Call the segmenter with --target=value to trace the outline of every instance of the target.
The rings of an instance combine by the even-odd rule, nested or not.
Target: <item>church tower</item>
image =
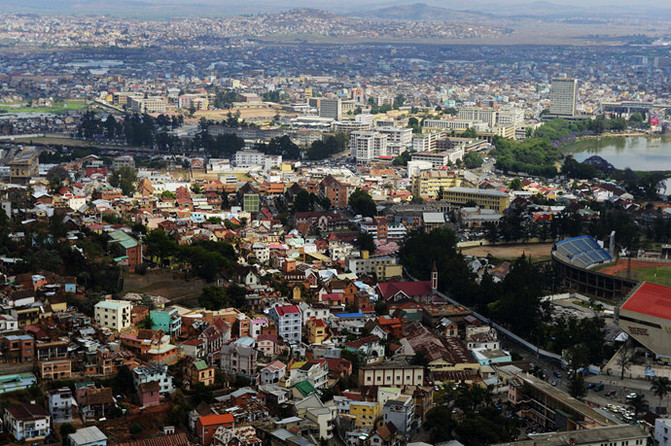
[[[435,262],[434,260],[433,265],[431,272],[431,288],[434,293],[437,291],[438,287],[438,272],[437,267]]]

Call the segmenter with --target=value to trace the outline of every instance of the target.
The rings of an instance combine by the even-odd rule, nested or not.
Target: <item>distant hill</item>
[[[455,21],[476,19],[483,16],[483,13],[458,10],[434,6],[424,3],[417,3],[413,4],[393,6],[389,7],[353,12],[345,15],[352,17],[415,21]]]

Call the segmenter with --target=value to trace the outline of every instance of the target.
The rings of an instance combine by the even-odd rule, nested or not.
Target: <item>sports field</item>
[[[0,111],[7,113],[42,113],[63,114],[69,111],[75,111],[86,107],[87,105],[85,99],[65,99],[62,101],[56,102],[50,107],[37,106],[33,107],[28,107],[26,103],[19,106],[15,106],[11,104],[0,104]]]
[[[671,286],[671,264],[660,262],[648,262],[637,260],[632,260],[630,266],[631,270],[628,274],[627,270],[629,262],[625,259],[621,259],[615,264],[610,265],[598,270],[599,272],[620,277],[629,277],[634,280],[651,282],[663,285]]]
[[[546,261],[550,259],[551,253],[552,243],[530,243],[528,244],[502,245],[467,247],[462,248],[463,254],[483,257],[489,254],[498,259],[505,260],[513,260],[519,257],[523,254],[528,257],[531,256],[533,262]]]

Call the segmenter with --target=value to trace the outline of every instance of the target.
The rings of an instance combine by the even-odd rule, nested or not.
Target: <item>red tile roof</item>
[[[282,317],[286,314],[291,314],[296,313],[300,314],[300,312],[297,306],[295,305],[287,305],[283,306],[279,306],[275,307],[276,313],[277,311],[278,316]]]

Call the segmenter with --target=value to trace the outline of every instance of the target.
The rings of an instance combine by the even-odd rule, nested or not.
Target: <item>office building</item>
[[[564,77],[552,79],[550,95],[550,115],[565,116],[572,117],[576,115],[576,104],[578,84],[576,79]]]
[[[432,152],[424,151],[426,152],[416,152],[411,154],[411,161],[429,161],[434,169],[439,169],[450,164],[462,159],[464,154],[464,148],[456,148],[448,151]]]
[[[431,170],[421,172],[412,178],[412,182],[411,191],[414,197],[424,197],[433,198],[439,195],[441,190],[445,190],[451,188],[461,186],[463,177],[455,172],[443,170]]]
[[[473,107],[464,107],[458,111],[457,119],[465,121],[475,121],[485,123],[489,128],[493,128],[497,124],[498,114],[497,110],[491,108]]]
[[[330,118],[338,121],[342,120],[343,108],[342,100],[339,98],[322,98],[319,102],[319,116],[323,118]]]
[[[618,425],[612,426],[577,430],[573,430],[566,432],[554,432],[533,434],[529,434],[529,439],[497,444],[492,446],[563,446],[567,445],[576,446],[644,446],[648,444],[649,434],[641,425]],[[655,433],[655,438],[657,438],[658,430],[656,422]],[[656,442],[658,446],[666,446],[664,443]]]
[[[492,209],[499,213],[506,209],[509,205],[509,198],[508,194],[497,190],[469,188],[465,187],[454,187],[443,191],[443,201],[453,205],[463,207],[470,203],[485,209]]]
[[[166,111],[168,103],[166,99],[162,97],[152,97],[148,98],[134,98],[130,100],[130,106],[132,111],[136,113],[153,113],[162,112]]]

